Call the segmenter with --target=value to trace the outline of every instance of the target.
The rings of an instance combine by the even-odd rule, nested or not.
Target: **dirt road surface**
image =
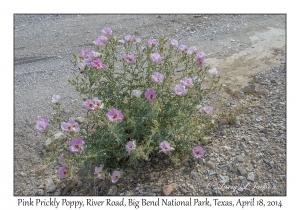
[[[45,139],[35,128],[37,117],[51,116],[51,99],[53,94],[60,94],[65,102],[63,106],[65,113],[71,116],[78,116],[83,112],[79,96],[73,88],[67,81],[72,77],[72,73],[77,71],[70,62],[73,53],[78,53],[84,49],[93,49],[92,42],[101,35],[101,30],[105,27],[111,27],[114,34],[120,38],[127,34],[131,34],[145,42],[152,38],[164,37],[177,39],[179,43],[197,47],[199,51],[204,51],[207,55],[206,62],[218,69],[224,84],[232,89],[238,90],[242,87],[247,85],[250,74],[269,69],[273,66],[279,65],[285,62],[286,38],[286,15],[207,15],[203,14],[199,15],[86,15],[25,15],[14,15],[14,147],[15,187],[21,182],[21,173],[41,166],[44,162],[41,153]]]

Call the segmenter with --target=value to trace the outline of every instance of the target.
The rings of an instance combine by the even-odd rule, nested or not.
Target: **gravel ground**
[[[15,24],[14,91],[15,96],[14,135],[14,175],[14,195],[105,195],[109,194],[126,195],[161,195],[171,193],[171,195],[286,195],[286,149],[285,145],[286,135],[286,113],[285,100],[286,96],[285,79],[285,15],[280,15],[14,15]],[[217,67],[225,85],[227,105],[232,109],[240,103],[247,107],[239,117],[235,125],[219,125],[210,137],[212,144],[205,148],[206,152],[204,159],[199,162],[187,159],[179,168],[160,160],[140,164],[137,170],[127,170],[116,186],[109,186],[99,181],[95,183],[80,179],[68,180],[59,180],[57,174],[58,162],[46,166],[43,161],[43,145],[46,139],[34,129],[38,116],[50,116],[51,98],[53,94],[60,94],[69,104],[64,107],[65,114],[74,117],[83,115],[79,96],[67,81],[76,70],[70,63],[71,55],[83,49],[92,49],[92,43],[101,33],[101,29],[109,25],[117,35],[122,36],[129,33],[146,40],[152,38],[167,37],[174,38],[189,46],[195,45],[200,51],[205,51],[208,56],[207,62]],[[216,100],[213,96],[210,100]]]

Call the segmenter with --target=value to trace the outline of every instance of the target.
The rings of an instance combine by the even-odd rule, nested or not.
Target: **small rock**
[[[226,176],[219,175],[219,179],[222,180],[220,182],[224,184],[229,182],[229,178],[230,177]]]
[[[63,195],[67,195],[73,188],[73,186],[71,185],[67,185],[64,190],[63,193]]]
[[[247,94],[252,94],[256,92],[256,86],[254,84],[250,84],[250,85],[243,88],[242,87],[242,92],[246,93]]]
[[[269,165],[269,160],[267,159],[263,159],[264,162],[268,165]]]
[[[64,135],[62,132],[59,132],[55,134],[54,137],[56,140],[59,139],[63,139]]]
[[[44,184],[42,184],[37,188],[40,189],[44,189],[45,188]]]
[[[274,161],[270,161],[269,164],[273,169],[274,166]]]
[[[208,161],[206,164],[209,168],[214,169],[215,167],[215,163],[211,161]]]
[[[60,190],[58,188],[58,191],[57,189],[53,195],[54,196],[60,196],[61,194]]]
[[[209,173],[209,176],[215,175],[217,173],[214,171],[209,171],[208,175]]]
[[[260,131],[266,134],[268,133],[268,129],[266,128],[264,128]]]
[[[255,176],[254,172],[252,172],[248,173],[247,181],[248,180],[254,182],[255,178]]]
[[[39,188],[35,194],[35,196],[44,196],[45,194],[44,190],[40,189]]]
[[[163,191],[164,195],[168,196],[169,195],[176,189],[178,185],[175,183],[173,183],[169,185],[165,185],[163,188]]]
[[[70,110],[64,110],[62,111],[66,114],[71,114],[73,112]]]
[[[118,40],[119,44],[121,45],[125,43],[125,41],[123,40]]]
[[[156,189],[152,189],[152,193],[157,193],[161,192],[161,189],[157,188]]]
[[[82,187],[83,184],[82,181],[78,180],[75,182],[75,186],[79,188]]]
[[[47,193],[55,191],[56,187],[52,179],[50,178],[49,178],[45,180],[45,192]]]
[[[48,138],[45,142],[45,146],[46,146],[50,145],[52,141],[51,138]]]
[[[244,175],[247,173],[246,170],[242,167],[238,167],[237,169],[239,173],[239,174],[243,176]]]
[[[196,172],[192,171],[190,174],[190,178],[195,178],[196,174]]]
[[[117,194],[118,189],[116,185],[111,185],[111,186],[108,192],[109,193],[107,194],[112,196]]]
[[[238,162],[244,162],[244,157],[240,155],[239,155],[235,158],[237,158]]]
[[[231,147],[227,146],[223,146],[221,147],[227,150],[231,150]]]
[[[81,117],[77,117],[75,120],[75,122],[77,122],[81,124],[82,123],[85,121],[85,118]]]
[[[60,188],[63,189],[66,187],[65,183],[62,183]]]
[[[104,196],[105,195],[105,191],[103,190],[99,191],[98,192],[98,196]]]
[[[260,137],[261,141],[266,142],[268,141],[268,139],[264,137]]]
[[[237,190],[237,191],[242,192],[243,192],[244,189],[241,187],[240,186]]]
[[[204,159],[200,158],[198,160],[198,164],[200,165],[204,165],[205,161]]]
[[[25,177],[27,176],[27,174],[23,172],[20,172],[20,176]]]
[[[243,184],[243,182],[247,182],[247,179],[243,176],[239,176],[238,178]]]

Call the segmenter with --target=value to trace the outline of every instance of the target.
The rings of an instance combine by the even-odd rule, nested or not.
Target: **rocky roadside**
[[[59,162],[48,165],[33,171],[23,171],[19,173],[23,181],[17,187],[15,195],[26,195],[33,196],[43,195],[64,196],[73,195],[81,196],[92,195],[105,196],[109,195],[126,196],[130,195],[139,196],[160,196],[164,195],[183,196],[210,196],[214,195],[245,196],[249,195],[254,196],[275,196],[286,196],[286,73],[285,64],[283,61],[281,66],[273,67],[269,70],[263,71],[249,78],[249,84],[245,86],[238,92],[225,87],[224,89],[227,93],[225,104],[231,115],[224,115],[216,121],[216,128],[208,138],[211,143],[205,147],[205,156],[200,160],[191,159],[183,161],[182,165],[176,166],[164,159],[155,158],[149,162],[140,163],[136,169],[129,169],[123,173],[122,177],[115,186],[97,179],[91,181],[78,178],[60,180],[57,174],[57,170],[60,166]],[[243,112],[238,114],[236,118],[232,117],[236,114],[239,107],[243,107]],[[208,100],[217,101],[218,96]]]

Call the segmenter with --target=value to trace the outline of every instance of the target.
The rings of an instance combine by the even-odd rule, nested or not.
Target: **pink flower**
[[[89,53],[89,57],[93,59],[101,55],[99,54],[101,53],[94,51],[90,51]]]
[[[181,80],[181,84],[184,86],[189,87],[193,85],[193,81],[192,78],[185,77]]]
[[[162,83],[164,78],[164,75],[158,72],[155,72],[152,76],[152,81],[155,83]]]
[[[124,37],[124,41],[127,42],[133,41],[133,36],[131,35],[127,35],[125,36]]]
[[[39,118],[37,121],[36,125],[36,129],[37,129],[42,132],[44,132],[49,126],[49,119],[47,118]]]
[[[126,146],[126,150],[129,154],[131,151],[132,150],[136,148],[135,142],[133,141],[129,141]]]
[[[102,31],[103,35],[107,36],[112,34],[112,30],[109,28],[104,28]]]
[[[94,110],[95,106],[95,105],[91,100],[87,99],[83,104],[83,105],[86,109],[90,109]]]
[[[103,179],[103,174],[102,170],[104,166],[105,165],[100,165],[100,167],[95,167],[95,174],[99,175],[97,176],[99,179]]]
[[[204,52],[200,52],[197,54],[197,58],[205,58],[206,54]]]
[[[174,39],[172,40],[171,41],[171,45],[175,47],[178,47],[178,41]]]
[[[198,146],[197,146],[193,148],[192,152],[194,157],[196,158],[200,158],[204,156],[204,151],[202,147]]]
[[[124,117],[121,111],[113,108],[114,109],[109,110],[107,114],[108,120],[114,122],[118,121],[122,121]]]
[[[214,107],[208,106],[207,106],[202,109],[208,114],[212,114],[213,108]]]
[[[200,67],[203,67],[205,63],[204,61],[205,57],[206,56],[204,52],[199,52],[197,55],[197,62]]]
[[[72,120],[69,120],[68,122],[72,127],[72,131],[77,132],[79,132],[80,131],[79,124],[76,122]]]
[[[100,46],[107,42],[108,40],[109,39],[105,36],[100,36],[98,39],[93,42],[95,46]]]
[[[78,67],[80,72],[83,72],[86,66],[86,63],[78,63]]]
[[[62,130],[68,132],[72,131],[77,132],[81,131],[80,130],[79,126],[78,128],[78,123],[72,120],[69,120],[66,124],[64,121],[61,125]]]
[[[187,51],[187,54],[192,54],[196,52],[197,50],[196,46],[194,46],[190,47]]]
[[[92,64],[95,58],[96,59],[99,55],[100,57],[100,53],[96,52],[97,51],[82,51],[82,56],[83,56],[85,64],[88,66],[92,66]],[[85,52],[85,54],[83,54],[83,52]]]
[[[208,71],[210,73],[208,74],[215,75],[218,73],[218,72],[216,68],[213,68]]]
[[[81,54],[81,56],[85,59],[87,59],[89,56],[90,51],[86,50],[82,50],[80,54]]]
[[[150,102],[153,102],[156,97],[156,94],[154,90],[152,89],[150,89],[146,91],[145,94],[146,99]]]
[[[104,105],[102,102],[102,100],[97,99],[99,98],[95,98],[93,99],[95,106],[95,108],[99,108],[103,109]]]
[[[111,174],[111,179],[112,183],[116,183],[120,177],[120,171],[114,171],[112,175]]]
[[[100,59],[98,57],[96,60],[92,61],[92,64],[91,65],[97,69],[99,70],[107,68],[106,67],[106,65],[102,63]]]
[[[64,131],[68,132],[72,131],[72,126],[68,123],[63,122],[62,124],[61,122],[61,129]]]
[[[128,55],[124,57],[124,60],[128,63],[135,63],[136,61],[136,60],[133,54],[129,55]]]
[[[161,57],[159,53],[152,53],[150,56],[152,62],[156,63],[160,63],[161,61]]]
[[[187,46],[182,44],[182,45],[179,46],[179,50],[182,51],[186,51],[187,50]]]
[[[148,44],[151,48],[151,46],[156,46],[158,44],[157,40],[153,39],[154,40],[150,40],[149,39]]]
[[[109,39],[105,36],[101,36],[98,38],[102,43],[106,43],[108,40]]]
[[[187,90],[184,88],[186,87],[180,84],[177,84],[174,88],[174,90],[175,94],[179,95],[183,95],[187,93]]]
[[[65,166],[63,166],[58,169],[58,174],[61,179],[68,177],[68,171]]]
[[[70,145],[69,150],[71,152],[80,152],[82,149],[84,142],[81,138],[76,138],[74,139],[70,142],[71,147]]]
[[[171,151],[175,149],[174,148],[170,146],[168,142],[166,141],[164,141],[160,143],[160,148],[162,149],[158,152],[162,152],[166,154]]]
[[[93,44],[96,46],[100,46],[104,44],[100,39],[98,39],[94,41],[93,40]]]
[[[53,95],[52,100],[53,103],[59,103],[61,99],[60,95]]]

